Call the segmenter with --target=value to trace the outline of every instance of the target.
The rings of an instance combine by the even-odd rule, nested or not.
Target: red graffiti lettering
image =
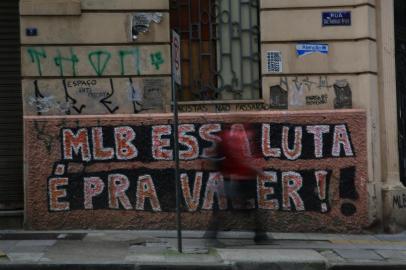
[[[317,186],[319,197],[321,200],[325,200],[326,198],[326,187],[327,179],[326,179],[328,174],[327,171],[316,171],[315,174],[317,185]],[[323,212],[327,212],[327,204],[323,202],[321,205],[321,211]]]
[[[270,134],[270,125],[268,124],[263,124],[262,127],[262,137],[261,135],[262,141],[261,139],[262,152],[265,157],[270,157],[277,158],[281,157],[281,149],[279,148],[273,148],[271,147]]]
[[[128,190],[129,186],[129,182],[128,178],[124,175],[120,174],[112,174],[108,176],[109,203],[109,207],[112,209],[119,209],[119,202],[123,205],[124,209],[129,210],[133,209],[130,202],[129,199],[125,193]]]
[[[257,192],[258,204],[258,208],[262,209],[273,210],[278,210],[279,208],[279,203],[277,199],[269,199],[268,197],[276,194],[273,187],[266,186],[267,183],[277,183],[277,173],[272,171],[266,171],[265,170],[264,175],[258,177]]]
[[[72,130],[68,129],[63,129],[62,133],[63,141],[63,153],[64,159],[73,160],[73,152],[78,156],[80,151],[81,157],[83,161],[91,161],[91,156],[87,129],[83,128],[78,130],[75,135]]]
[[[336,157],[340,156],[341,150],[341,145],[343,146],[344,150],[346,156],[354,156],[347,129],[345,125],[336,125],[334,131],[332,154],[331,155]]]
[[[66,189],[59,188],[62,186],[67,186],[69,182],[69,178],[51,178],[49,181],[49,206],[51,211],[66,211],[70,210],[70,206],[69,202],[63,201],[65,202],[61,202],[60,199],[65,198],[67,195]]]
[[[187,147],[187,150],[185,150],[179,151],[179,158],[185,160],[190,160],[195,159],[198,157],[199,153],[199,144],[197,140],[194,136],[188,135],[186,133],[195,131],[195,128],[193,124],[185,124],[179,126],[178,135],[179,133],[179,143]]]
[[[197,210],[200,202],[201,190],[203,178],[203,173],[201,172],[196,172],[193,190],[193,196],[191,195],[189,181],[188,175],[185,173],[181,174],[180,178],[181,180],[181,184],[183,196],[185,200],[186,206],[188,207],[188,211],[193,212]]]
[[[315,157],[318,158],[322,158],[323,156],[323,135],[324,133],[328,133],[330,131],[330,127],[327,125],[318,125],[314,126],[307,126],[307,132],[313,134],[314,136],[314,147]]]
[[[112,148],[105,148],[103,145],[103,133],[102,128],[98,127],[94,127],[96,128],[92,128],[93,151],[93,156],[95,160],[108,160],[113,159],[114,155],[114,149]]]
[[[145,208],[145,199],[149,199],[151,206],[154,211],[161,211],[161,207],[158,198],[152,178],[150,175],[139,176],[138,180],[136,198],[136,209],[139,210],[144,210]]]
[[[203,157],[207,158],[216,156],[216,153],[217,143],[221,141],[221,137],[211,134],[221,131],[221,125],[219,124],[205,124],[200,127],[199,132],[200,137],[204,140],[211,142],[213,144],[209,147],[203,149],[202,153],[202,157]]]
[[[297,211],[303,211],[305,210],[304,203],[300,196],[298,192],[301,188],[303,184],[303,180],[302,176],[298,173],[294,172],[283,172],[282,175],[282,184],[283,210],[291,210],[291,198],[293,202]]]
[[[295,160],[299,158],[301,156],[302,152],[302,127],[296,127],[295,130],[294,145],[292,149],[289,148],[289,132],[290,128],[285,126],[283,127],[282,138],[282,147],[284,155],[290,160]]]
[[[122,126],[124,127],[118,127],[114,128],[114,132],[116,151],[116,156],[118,160],[129,160],[134,158],[138,156],[138,151],[136,147],[131,143],[135,138],[136,136],[135,132],[132,128],[127,126]]]
[[[213,172],[215,173],[210,173],[209,176],[206,186],[206,188],[204,196],[204,200],[202,208],[206,210],[210,210],[213,209],[214,197],[216,194],[219,207],[219,209],[223,210],[227,209],[227,198],[225,193],[223,176],[218,172]]]
[[[105,186],[104,183],[101,178],[97,177],[86,177],[88,178],[84,178],[84,208],[87,209],[93,209],[93,197],[95,197],[99,195],[103,192]]]
[[[171,126],[169,125],[161,125],[157,126],[153,126],[152,129],[152,155],[155,160],[172,160],[173,158],[173,152],[172,150],[164,149],[165,147],[169,147],[170,145],[170,139],[163,139],[162,136],[167,136],[171,135]]]

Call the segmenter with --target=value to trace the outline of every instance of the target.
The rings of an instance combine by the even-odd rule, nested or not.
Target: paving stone
[[[114,232],[110,233],[105,233],[102,235],[90,235],[86,236],[85,240],[88,241],[98,241],[119,242],[133,242],[146,241],[146,239],[160,239],[153,237],[151,237],[147,235],[146,236],[142,236],[138,233],[126,232]]]
[[[371,250],[364,250],[356,249],[350,250],[338,249],[334,249],[334,250],[337,254],[345,259],[350,260],[383,260],[383,257],[382,257],[373,251]]]
[[[91,233],[87,233],[86,237],[82,240],[84,240],[88,238],[93,238],[102,237],[106,235],[105,233],[101,232],[89,232]]]
[[[23,246],[14,246],[10,248],[8,252],[19,253],[39,253],[43,252],[51,246],[27,246],[21,245]]]
[[[341,234],[332,234],[314,233],[307,233],[306,236],[307,240],[316,240],[325,241],[332,240],[343,239]]]
[[[164,247],[166,248],[160,247],[153,247],[135,246],[131,246],[129,249],[129,254],[135,254],[139,253],[150,254],[161,254],[166,251],[172,248],[170,247]]]
[[[362,235],[346,234],[342,234],[341,233],[340,238],[348,240],[356,241],[359,240],[363,240],[378,241],[379,239],[373,235]]]
[[[28,247],[45,246],[51,246],[55,244],[56,242],[56,240],[21,240],[17,242],[16,247]]]
[[[377,239],[391,241],[406,241],[406,233],[401,233],[403,234],[395,234],[391,235],[383,234],[379,234],[375,236]]]
[[[334,243],[333,245],[335,249],[351,249],[355,250],[357,249],[378,250],[401,250],[406,251],[406,246],[402,243],[400,243],[378,242],[366,244],[365,241],[362,245],[361,243],[350,242],[347,244],[342,244]]]
[[[230,247],[236,248],[240,247],[251,246],[255,245],[253,239],[219,239],[219,241],[225,245],[225,246]]]
[[[291,240],[272,240],[269,246],[278,247],[286,249],[330,249],[334,247],[330,242],[326,241],[313,241],[297,240],[299,241]]]
[[[17,241],[7,240],[1,240],[0,243],[0,250],[7,252],[9,250],[16,245]]]
[[[308,240],[308,234],[304,233],[271,233],[273,239],[280,240],[294,240],[292,239],[299,240]]]
[[[205,248],[207,247],[207,243],[206,239],[196,239],[192,238],[194,239],[182,239],[182,246],[185,248]],[[178,242],[176,238],[165,238],[161,240],[164,241],[168,244],[166,245],[168,245],[174,249],[178,250],[177,249]]]
[[[209,249],[206,247],[185,247],[187,248],[182,248],[182,252],[185,254],[207,254],[209,253]]]
[[[152,262],[157,263],[161,263],[165,262],[165,256],[161,254],[144,254],[138,253],[136,254],[130,254],[125,257],[125,262],[129,262],[148,263]]]
[[[298,262],[308,263],[313,262],[324,262],[327,260],[317,252],[313,250],[281,250],[259,249],[254,250],[248,249],[218,249],[217,251],[222,259],[226,262],[293,262],[291,263]]]
[[[327,250],[323,251],[318,252],[324,257],[331,263],[345,262],[345,259],[338,255],[338,254],[331,250]]]
[[[205,265],[203,264],[217,263],[221,262],[221,258],[216,254],[181,254],[175,251],[171,251],[166,253],[160,254],[133,254],[129,255],[125,258],[125,262],[129,263],[136,262],[139,264],[150,264],[165,263],[165,265],[170,264],[176,264],[174,263],[181,265],[188,264]]]
[[[386,259],[393,260],[399,260],[406,261],[406,251],[390,250],[375,250],[375,252],[379,254],[381,256]]]
[[[128,251],[129,245],[125,242],[110,242],[106,241],[100,242],[87,242],[72,240],[65,240],[63,241],[58,241],[53,247],[46,251],[45,257],[53,261],[75,263],[79,263],[84,261],[88,263],[122,262],[124,258],[128,255]]]
[[[38,262],[44,254],[45,253],[26,253],[12,252],[7,254],[8,257],[11,262]]]

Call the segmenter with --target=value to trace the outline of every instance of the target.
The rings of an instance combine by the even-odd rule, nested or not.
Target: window
[[[182,68],[182,87],[179,100],[183,101],[212,100],[247,100],[260,98],[260,69],[258,7],[258,0],[171,0],[171,28],[176,30],[181,36]]]

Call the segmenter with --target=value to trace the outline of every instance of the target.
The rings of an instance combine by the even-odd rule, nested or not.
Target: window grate
[[[176,30],[181,36],[182,66],[182,89],[180,96],[181,101],[208,100],[260,99],[260,68],[259,43],[258,0],[171,0],[171,28]]]

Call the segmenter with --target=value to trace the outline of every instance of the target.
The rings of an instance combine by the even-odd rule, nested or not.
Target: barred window
[[[247,100],[260,98],[260,74],[258,0],[171,0],[171,28],[176,30],[181,36],[182,70],[182,87],[179,100],[184,101],[211,100]]]

